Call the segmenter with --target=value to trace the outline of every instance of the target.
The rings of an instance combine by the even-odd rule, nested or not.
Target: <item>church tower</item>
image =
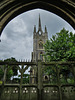
[[[34,61],[37,62],[39,60],[44,61],[44,59],[42,55],[45,53],[43,45],[44,44],[46,43],[46,40],[48,40],[48,34],[46,26],[45,25],[45,29],[44,32],[43,32],[41,24],[40,13],[39,16],[39,20],[38,25],[38,29],[36,32],[36,25],[34,26],[33,37],[33,46],[32,59],[33,63]],[[37,72],[37,68],[38,67],[34,66],[32,68],[31,66],[30,73],[30,83],[33,84],[37,83],[37,78],[36,80]]]
[[[41,60],[43,61],[44,60],[42,55],[45,53],[43,45],[44,44],[46,43],[46,40],[48,40],[48,34],[47,29],[45,24],[45,28],[44,32],[43,32],[41,24],[41,20],[40,15],[39,13],[39,18],[38,27],[38,31],[36,31],[36,26],[34,26],[33,37],[33,48],[32,57],[32,61],[36,61]]]

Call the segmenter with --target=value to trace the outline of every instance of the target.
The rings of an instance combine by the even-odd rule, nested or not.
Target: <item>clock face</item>
[[[41,35],[41,31],[39,31],[40,36]]]

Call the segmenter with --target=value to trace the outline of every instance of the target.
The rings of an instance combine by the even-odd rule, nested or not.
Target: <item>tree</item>
[[[14,76],[18,74],[17,71],[17,66],[13,65],[12,66],[8,66],[8,68],[13,67],[10,69],[13,70],[9,72],[11,73],[13,72],[13,76]],[[16,64],[17,60],[15,58],[11,57],[12,58],[9,58],[3,61],[8,62],[12,62],[10,63],[15,62]]]
[[[23,74],[23,83],[29,83],[29,74]]]
[[[50,40],[46,40],[48,41],[44,44],[45,52],[45,56],[44,54],[45,60],[46,61],[75,61],[75,34],[73,34],[73,33],[68,31],[63,28],[58,34],[57,32],[55,36],[54,34],[51,39],[50,37]],[[69,70],[67,66],[62,66],[63,67],[60,66],[58,67],[61,67],[61,71],[60,74],[62,73],[62,74],[67,81],[67,77],[68,77],[70,73],[70,68]],[[50,72],[49,75],[51,73],[51,69],[53,74],[54,72],[53,73],[54,68],[53,70],[54,67],[52,67],[48,66],[51,68],[46,68],[45,72]]]
[[[48,39],[44,46],[45,50],[45,55],[44,56],[46,61],[75,61],[75,34],[73,34],[73,33],[68,31],[63,28],[59,33],[56,33],[56,35],[53,35],[52,38],[51,37],[49,41]]]
[[[23,81],[24,85],[25,83],[29,83],[29,74],[25,74],[24,72],[23,77]],[[17,76],[20,78],[21,76],[22,75]]]
[[[0,67],[0,80],[1,80],[4,74],[2,69]]]
[[[4,65],[0,67],[0,80],[3,76],[3,82],[7,81],[5,80],[9,81],[12,76],[17,75],[17,66],[12,66],[14,65],[10,66],[8,65]],[[16,64],[17,60],[15,58],[11,57],[12,58],[5,59],[4,62],[15,62]],[[0,60],[0,62],[1,62],[1,61]],[[7,72],[7,73],[6,74],[6,72]]]

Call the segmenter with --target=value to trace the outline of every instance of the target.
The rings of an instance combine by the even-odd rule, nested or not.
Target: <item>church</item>
[[[39,20],[38,27],[38,31],[36,31],[36,26],[34,26],[33,37],[33,48],[32,57],[32,61],[36,61],[35,62],[39,60],[43,60],[42,61],[45,59],[41,56],[45,53],[44,49],[43,44],[45,44],[48,39],[48,34],[47,29],[45,24],[45,28],[44,32],[43,32],[41,24],[40,13],[39,15]]]
[[[42,30],[41,21],[40,15],[39,13],[39,18],[38,27],[38,31],[36,31],[36,25],[34,26],[33,37],[33,47],[32,58],[32,62],[37,62],[39,60],[44,61],[44,57],[41,55],[45,54],[45,53],[44,49],[43,44],[45,44],[48,39],[48,34],[47,29],[45,24],[45,28],[44,31]],[[30,83],[35,84],[33,83],[37,83],[37,78],[36,80],[37,72],[37,68],[38,67],[35,66],[31,67],[30,72]]]

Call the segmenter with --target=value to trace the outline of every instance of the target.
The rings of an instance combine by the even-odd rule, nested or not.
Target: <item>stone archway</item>
[[[0,26],[0,36],[2,32],[2,31],[9,21],[18,15],[26,11],[33,9],[39,8],[47,10],[56,14],[64,19],[75,29],[75,12],[74,14],[75,8],[75,4],[74,0],[1,0],[0,3],[0,11],[1,9],[0,14],[0,21],[1,19]]]

